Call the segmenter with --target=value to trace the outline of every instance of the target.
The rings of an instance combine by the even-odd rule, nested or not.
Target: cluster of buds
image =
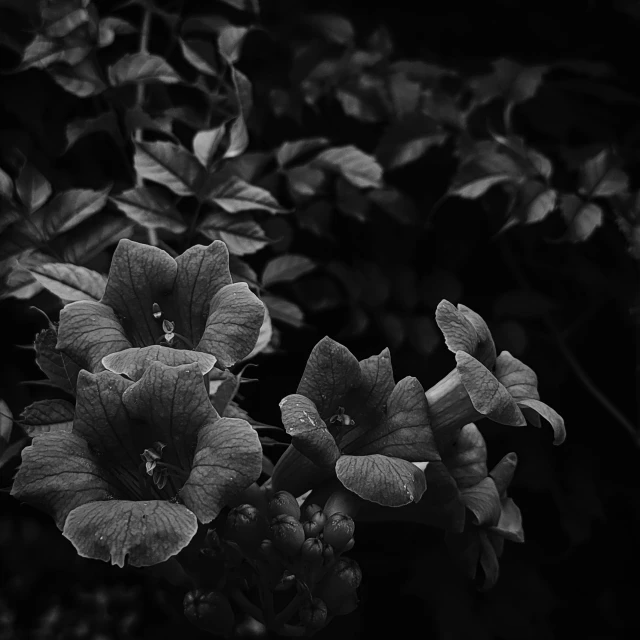
[[[355,524],[351,517],[342,513],[327,515],[319,505],[308,505],[302,510],[292,494],[281,490],[272,497],[265,512],[250,504],[238,505],[228,513],[219,535],[212,531],[208,537],[209,546],[205,554],[217,561],[215,589],[189,592],[185,599],[185,614],[195,625],[221,635],[230,635],[234,622],[233,609],[239,610],[261,622],[269,629],[283,635],[311,635],[325,626],[335,616],[351,613],[358,605],[357,591],[362,575],[357,563],[343,554],[353,548]]]

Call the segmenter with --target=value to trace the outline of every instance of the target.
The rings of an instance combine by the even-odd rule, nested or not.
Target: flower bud
[[[304,507],[302,514],[302,521],[308,521],[312,519],[313,515],[318,512],[322,512],[322,507],[316,504],[311,504]]]
[[[285,514],[274,517],[270,523],[271,537],[276,548],[285,555],[292,556],[298,553],[305,539],[305,535],[302,525],[295,517]]]
[[[324,561],[324,556],[325,544],[318,538],[307,538],[304,542],[300,550],[300,557],[305,564],[311,567],[318,567],[323,565]]]
[[[317,595],[326,602],[329,611],[333,614],[337,614],[346,600],[351,600],[356,594],[356,590],[360,584],[362,577],[362,573],[356,561],[346,557],[340,557],[336,562],[329,570],[318,586]]]
[[[300,519],[301,513],[298,503],[294,496],[288,492],[284,491],[278,491],[271,499],[268,506],[268,516],[272,519],[279,515],[289,515],[298,520]]]
[[[233,611],[227,598],[220,591],[206,591],[198,589],[187,593],[184,599],[184,613],[188,620],[197,627],[211,633],[226,636],[230,636],[234,626],[235,619]]]
[[[225,538],[239,545],[242,549],[251,551],[256,549],[264,538],[266,533],[266,522],[258,509],[252,505],[248,504],[244,504],[232,509],[228,514],[225,525]]]
[[[332,545],[337,552],[343,551],[352,538],[355,530],[355,524],[353,520],[350,516],[339,513],[334,513],[327,521],[324,527],[323,534],[324,540],[328,543]]]
[[[309,538],[317,537],[323,530],[327,519],[322,509],[311,516],[311,518],[303,523],[303,527],[306,537]]]
[[[310,630],[318,630],[326,625],[328,614],[328,610],[324,601],[319,598],[313,598],[313,600],[304,604],[299,611],[299,615],[301,624]]]

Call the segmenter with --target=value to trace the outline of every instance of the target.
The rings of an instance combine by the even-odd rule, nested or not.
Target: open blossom
[[[48,513],[82,556],[109,561],[118,565],[147,566],[163,562],[186,546],[196,532],[198,524],[211,522],[229,501],[259,477],[262,464],[261,446],[256,432],[245,420],[220,417],[210,403],[200,369],[194,363],[172,367],[153,361],[138,381],[133,382],[111,372],[90,373],[82,370],[78,377],[76,407],[72,429],[56,428],[36,436],[22,454],[22,463],[12,489],[13,496]]]
[[[324,338],[313,348],[296,393],[285,397],[280,404],[283,423],[288,434],[292,436],[292,444],[277,463],[272,478],[274,490],[285,490],[297,495],[336,479],[346,488],[364,500],[387,506],[399,506],[419,501],[426,488],[424,473],[413,463],[440,460],[430,427],[424,390],[416,378],[408,377],[395,384],[388,348],[378,355],[359,362],[345,347],[329,338]]]
[[[444,336],[447,347],[455,354],[456,368],[426,392],[432,428],[441,453],[449,446],[464,425],[482,418],[488,418],[497,423],[515,426],[524,426],[528,422],[540,428],[540,416],[549,421],[554,431],[554,444],[561,444],[566,437],[564,421],[551,407],[540,401],[537,385],[537,377],[532,369],[505,351],[496,356],[496,350],[490,331],[482,318],[466,306],[460,304],[457,308],[444,299],[438,306],[436,312],[436,321]]]
[[[137,379],[151,361],[157,360],[173,365],[197,361],[203,373],[209,372],[216,362],[223,367],[228,367],[247,356],[256,344],[264,317],[264,306],[244,283],[233,284],[229,269],[229,254],[224,242],[215,241],[208,246],[195,245],[175,259],[161,249],[124,239],[119,242],[113,257],[105,292],[100,301],[79,301],[65,305],[60,315],[57,349],[82,368],[96,373],[107,369]]]

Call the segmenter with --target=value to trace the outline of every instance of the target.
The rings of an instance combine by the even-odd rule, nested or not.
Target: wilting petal
[[[115,492],[104,469],[100,467],[97,460],[89,450],[87,443],[78,435],[71,432],[60,432],[41,435],[34,438],[31,445],[22,450],[22,463],[13,484],[11,495],[20,500],[47,513],[53,517],[58,527],[62,529],[69,513],[74,509],[87,503],[109,499]]]
[[[146,447],[159,440],[168,446],[163,452],[163,459],[186,470],[190,469],[199,430],[206,424],[213,422],[219,417],[209,400],[203,377],[198,366],[194,364],[171,367],[158,362],[152,362],[139,380],[131,385],[123,395],[123,402],[131,417],[144,422],[150,427],[147,437]]]
[[[101,302],[114,310],[122,323],[125,333],[132,343],[126,346],[142,347],[153,345],[163,334],[161,326],[153,317],[153,303],[159,304],[161,309],[171,309],[171,295],[177,272],[177,262],[164,251],[158,248],[123,239],[118,244],[113,256],[105,292]]]
[[[520,510],[511,498],[507,498],[502,501],[502,507],[500,517],[496,526],[490,528],[490,531],[514,542],[523,543],[525,538],[522,523],[522,518]]]
[[[214,355],[222,366],[229,367],[246,357],[253,349],[258,339],[264,316],[264,307],[262,303],[249,289],[247,284],[243,282],[224,286],[219,290],[211,300],[208,317],[202,338],[196,346],[196,350]]]
[[[339,406],[344,406],[346,396],[351,391],[359,386],[362,381],[362,375],[359,363],[346,347],[329,338],[325,337],[315,345],[309,357],[300,382],[297,389],[297,393],[306,396],[316,405],[319,415],[325,420],[336,414]]]
[[[456,356],[457,369],[474,407],[479,413],[495,422],[502,424],[516,426],[526,426],[526,421],[516,402],[505,388],[486,367],[477,360],[463,351],[457,351]]]
[[[297,497],[309,490],[317,488],[325,482],[335,477],[335,468],[331,467],[321,467],[315,464],[291,445],[285,451],[276,464],[271,479],[274,492],[284,490]]]
[[[262,468],[262,450],[257,432],[244,420],[233,418],[221,418],[215,422],[207,424],[199,431],[197,446],[190,475],[180,492],[180,496],[184,502],[197,516],[201,522],[207,523],[215,518],[229,501],[259,478]]]
[[[415,377],[406,377],[397,384],[388,399],[386,419],[380,424],[374,425],[349,447],[348,452],[356,452],[360,455],[379,453],[388,456],[397,457],[413,462],[435,461],[440,459],[429,423],[427,402],[423,387]]]
[[[437,324],[444,336],[447,347],[454,353],[462,351],[474,357],[489,369],[493,368],[496,358],[496,349],[490,332],[484,320],[476,313],[464,305],[458,305],[458,309],[445,299],[438,304],[435,315]]]
[[[541,401],[533,399],[522,399],[517,402],[529,419],[533,415],[537,414],[549,422],[553,429],[554,433],[554,444],[559,445],[563,443],[566,437],[566,430],[564,420],[556,411]],[[537,425],[530,420],[535,426],[540,426],[539,421]]]
[[[151,566],[165,561],[186,547],[197,531],[197,517],[183,505],[158,500],[142,501],[111,500],[106,502],[90,502],[71,511],[64,526],[63,535],[71,541],[80,556],[105,561],[123,567],[125,563],[136,567]]]
[[[461,490],[461,498],[463,503],[471,512],[473,516],[473,524],[480,526],[493,526],[497,525],[500,517],[501,509],[501,501],[495,483],[492,478],[486,477],[475,485]]]
[[[177,266],[177,275],[173,289],[174,305],[177,311],[176,326],[180,326],[180,332],[187,336],[193,345],[197,344],[202,338],[210,311],[211,300],[224,286],[232,284],[232,280],[229,268],[229,254],[226,246],[223,241],[216,240],[208,246],[197,245],[192,247],[176,258]]]
[[[496,361],[494,372],[496,378],[507,390],[512,397],[517,401],[521,399],[539,399],[539,395],[537,387],[538,381],[535,372],[529,367],[514,357],[507,351],[502,351]]]
[[[81,366],[92,372],[98,372],[103,370],[102,359],[106,355],[129,348],[131,344],[125,335],[122,325],[111,308],[99,302],[91,301],[77,301],[67,305],[61,310],[56,349],[64,353]]]
[[[484,573],[484,580],[480,590],[485,591],[493,587],[496,583],[499,577],[499,563],[496,550],[491,541],[488,534],[482,530],[478,532],[480,543],[480,564]]]
[[[516,469],[518,459],[516,453],[512,452],[503,457],[495,466],[491,471],[490,475],[494,480],[497,490],[501,497],[504,497],[507,489],[510,484]]]
[[[427,488],[424,473],[415,465],[402,459],[390,457],[383,455],[375,454],[354,456],[350,455],[342,455],[336,464],[336,474],[341,483],[349,490],[365,500],[385,506],[398,507],[419,501]]]
[[[280,403],[283,424],[288,435],[292,436],[292,445],[305,456],[319,466],[332,466],[340,456],[340,450],[325,423],[320,416],[314,403],[305,396],[298,394],[291,394],[283,399]]]
[[[160,345],[139,348],[134,347],[103,357],[102,364],[107,370],[117,374],[123,374],[135,382],[140,379],[150,364],[157,361],[169,366],[178,366],[192,363],[197,364],[203,376],[210,372],[216,362],[216,358],[209,354],[189,350],[175,349]]]
[[[444,461],[451,475],[455,480],[458,487],[462,489],[473,486],[489,475],[486,463],[487,457],[487,450],[485,440],[475,424],[471,423],[465,426],[461,431],[454,445]]]

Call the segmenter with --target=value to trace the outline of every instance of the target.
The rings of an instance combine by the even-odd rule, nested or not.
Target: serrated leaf
[[[173,84],[181,82],[181,77],[165,59],[159,56],[143,52],[138,52],[125,55],[114,64],[108,67],[108,78],[112,86],[120,86],[131,83],[140,84],[138,83],[160,82],[166,84]]]
[[[139,177],[153,181],[163,185],[178,195],[193,195],[198,192],[206,177],[205,170],[195,157],[181,146],[168,142],[136,142],[136,149],[134,157],[134,166]]]
[[[49,182],[35,166],[27,162],[22,169],[16,181],[15,185],[18,196],[28,211],[32,213],[42,206],[48,199],[53,191]]]
[[[118,124],[115,112],[110,110],[102,113],[94,118],[82,118],[76,119],[69,123],[66,128],[66,140],[67,138],[66,151],[70,148],[80,139],[90,134],[103,131],[108,133],[116,138],[118,134]]]
[[[272,213],[283,213],[287,212],[268,191],[232,176],[223,184],[206,194],[206,199],[210,202],[215,203],[227,212],[232,214],[250,210],[263,210]]]
[[[45,238],[50,238],[68,231],[76,226],[89,217],[102,209],[105,205],[112,185],[108,185],[105,189],[98,191],[87,189],[72,189],[58,194],[32,216],[33,223],[43,230]]]
[[[208,168],[214,160],[217,151],[226,133],[226,127],[223,125],[217,128],[200,131],[196,134],[193,140],[193,150],[195,155],[204,167]]]
[[[267,263],[262,274],[262,284],[266,287],[279,283],[287,282],[291,282],[310,272],[316,268],[316,263],[305,255],[286,254],[274,258]]]
[[[373,187],[378,188],[382,186],[382,168],[374,158],[353,146],[331,148],[322,152],[314,159],[313,164],[333,169],[341,173],[343,177],[356,187],[363,188]]]
[[[318,151],[329,144],[329,140],[321,137],[312,138],[283,143],[276,152],[276,158],[280,167],[284,167],[298,159]]]
[[[201,233],[211,240],[219,239],[225,242],[230,252],[235,255],[245,255],[254,253],[265,247],[270,241],[261,226],[249,216],[244,214],[211,213],[205,217],[198,228]]]
[[[177,234],[183,233],[187,228],[175,206],[158,191],[143,187],[136,187],[109,198],[129,219],[146,228],[162,228]]]
[[[297,328],[303,327],[304,322],[304,313],[297,305],[283,298],[269,294],[264,294],[261,299],[268,309],[272,319],[286,323]]]
[[[72,264],[62,263],[49,263],[29,268],[30,273],[47,289],[66,302],[82,300],[100,300],[105,291],[106,283],[106,277],[90,269]]]

